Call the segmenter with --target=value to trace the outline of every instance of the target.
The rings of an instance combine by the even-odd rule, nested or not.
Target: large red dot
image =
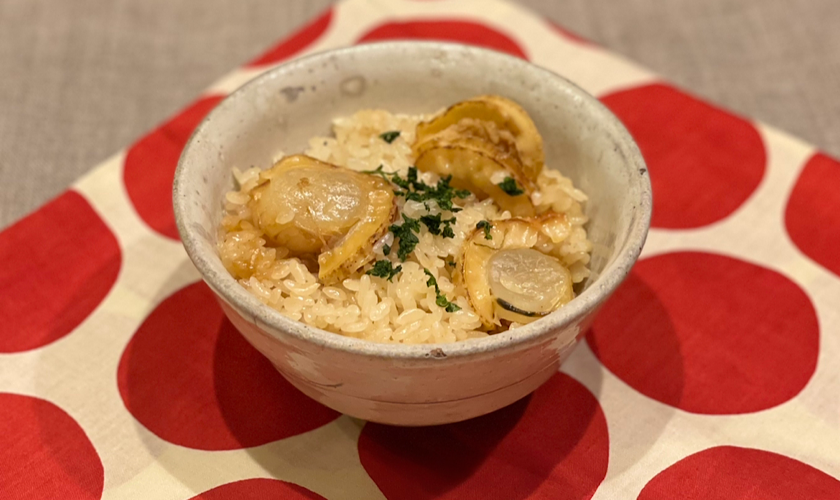
[[[269,361],[244,340],[224,315],[210,290],[202,281],[183,288],[166,299],[149,315],[130,341],[121,358],[118,370],[119,391],[128,410],[142,424],[161,438],[182,446],[206,450],[225,450],[256,446],[312,430],[337,418],[338,414],[303,395],[283,378]]]
[[[266,499],[301,500],[325,500],[323,497],[301,486],[291,483],[274,479],[260,478],[254,478],[221,485],[191,498],[190,500],[227,500],[231,499],[242,500],[262,500]]]
[[[301,52],[316,41],[326,31],[330,24],[333,16],[333,10],[329,9],[280,43],[273,47],[257,58],[249,63],[248,66],[257,66],[277,63],[290,58]]]
[[[441,19],[437,20],[420,20],[400,22],[389,22],[375,27],[360,38],[359,42],[365,42],[396,39],[413,39],[449,41],[484,47],[517,56],[524,59],[528,59],[523,49],[512,39],[507,35],[485,25],[467,21]]]
[[[696,252],[683,252],[660,255],[640,261],[599,314],[588,337],[590,347],[605,366],[622,380],[648,397],[686,411],[704,414],[737,414],[759,411],[778,405],[796,396],[807,383],[815,370],[819,348],[819,327],[815,311],[807,295],[796,284],[777,272],[725,256]]]
[[[729,446],[721,446],[704,450],[684,458],[661,472],[651,479],[638,496],[638,500],[731,500],[735,499],[788,500],[835,500],[840,498],[840,481],[817,469],[792,458],[762,450]]]
[[[182,151],[193,131],[207,114],[224,98],[220,96],[202,98],[190,106],[130,147],[125,158],[124,180],[129,198],[142,220],[161,235],[177,240],[179,236],[175,224],[172,202],[172,188],[176,167]]]
[[[1,498],[28,499],[63,498],[81,499],[100,499],[103,490],[104,472],[99,456],[83,430],[76,421],[60,408],[49,402],[32,397],[6,393],[0,393],[0,485]]]
[[[789,235],[796,246],[805,254],[840,277],[840,162],[823,154],[816,154],[806,164],[791,194],[785,213],[785,222]]]
[[[0,233],[0,286],[2,297],[0,301],[0,317],[3,333],[0,337],[0,352],[9,353],[25,351],[44,346],[70,333],[99,305],[115,283],[121,266],[121,252],[116,238],[84,198],[76,192],[67,191],[32,214]]]
[[[368,423],[363,430],[358,444],[361,463],[388,499],[473,499],[502,498],[510,500],[530,498],[590,499],[606,475],[608,461],[609,443],[605,417],[597,401],[587,389],[566,374],[557,374],[531,396],[497,412],[464,422],[434,427],[404,428]]]
[[[621,91],[606,96],[601,99],[625,124],[637,142],[648,165],[654,196],[652,226],[663,228],[693,228],[710,224],[726,217],[744,203],[756,189],[764,175],[766,160],[765,148],[757,130],[750,122],[688,95],[668,85],[654,84]]]

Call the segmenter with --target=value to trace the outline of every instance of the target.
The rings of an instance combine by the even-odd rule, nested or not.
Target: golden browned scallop
[[[469,100],[458,103],[426,122],[418,124],[416,134],[416,142],[420,143],[465,119],[471,119],[493,123],[498,129],[508,131],[515,142],[521,162],[524,176],[532,182],[536,180],[544,165],[543,141],[534,123],[526,111],[512,100],[496,95],[482,95]]]
[[[416,167],[421,170],[434,172],[441,176],[451,176],[453,186],[473,192],[479,199],[492,198],[502,209],[510,211],[512,215],[525,217],[536,215],[530,196],[535,188],[534,182],[524,175],[517,147],[512,135],[507,131],[499,128],[492,122],[481,121],[470,118],[465,118],[460,121],[433,135],[427,136],[413,145]]]
[[[569,302],[574,297],[572,277],[570,271],[559,258],[561,246],[570,233],[571,227],[563,214],[551,214],[535,218],[523,219],[512,219],[488,222],[483,220],[465,242],[462,256],[458,265],[458,271],[471,304],[482,320],[485,329],[489,331],[498,330],[513,322],[525,324],[547,315]]]
[[[264,233],[270,245],[283,247],[289,250],[289,256],[306,258],[317,254],[320,278],[326,281],[333,281],[355,272],[371,260],[373,243],[385,233],[396,212],[393,192],[388,182],[383,179],[332,165],[304,155],[283,157],[274,167],[261,173],[261,185],[252,191],[252,199],[249,205],[256,223]]]

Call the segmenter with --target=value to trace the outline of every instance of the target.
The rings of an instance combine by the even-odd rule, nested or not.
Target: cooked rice
[[[225,214],[221,223],[219,248],[222,261],[239,283],[263,302],[291,319],[343,335],[379,342],[420,343],[450,342],[486,336],[478,316],[471,307],[463,287],[454,283],[449,262],[456,259],[466,238],[481,220],[498,220],[511,218],[510,212],[502,211],[490,198],[480,202],[473,196],[458,202],[464,209],[455,213],[454,238],[434,237],[424,225],[418,235],[420,242],[392,281],[364,274],[327,287],[298,258],[287,258],[287,249],[268,247],[247,206],[251,190],[257,186],[260,168],[254,167],[244,171],[233,168],[239,189],[227,193],[224,204]],[[405,173],[413,163],[411,148],[417,123],[428,117],[393,114],[383,110],[362,110],[350,117],[336,119],[333,124],[334,137],[317,137],[310,140],[306,154],[320,160],[359,171],[376,169],[381,164],[386,171]],[[581,205],[588,198],[556,170],[545,168],[537,180],[538,189],[531,198],[539,213],[549,210],[566,214],[573,230],[561,247],[561,260],[571,271],[573,282],[580,283],[589,276],[589,256],[592,246],[583,227],[587,220]],[[427,285],[424,267],[435,276],[441,291],[462,309],[451,313],[438,306],[434,289]],[[418,217],[429,212],[423,204],[396,197],[400,211],[411,217]],[[375,260],[390,259],[398,263],[394,252],[387,258],[382,252],[383,244],[393,244],[393,235],[389,233],[374,246]],[[401,130],[401,135],[390,144],[379,138],[380,133]],[[431,186],[439,180],[436,174],[421,172],[420,179]],[[430,202],[432,216],[441,212],[435,202]]]

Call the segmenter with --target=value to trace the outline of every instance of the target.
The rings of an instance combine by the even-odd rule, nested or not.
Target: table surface
[[[251,58],[332,3],[328,0],[178,0],[82,0],[68,3],[60,0],[5,0],[0,3],[0,157],[0,228],[7,226],[57,194],[85,172],[191,101],[202,89],[235,66]],[[791,132],[835,156],[840,156],[840,57],[839,2],[833,0],[672,0],[665,2],[652,0],[519,0],[523,4],[575,32],[636,61],[693,92],[733,110]]]

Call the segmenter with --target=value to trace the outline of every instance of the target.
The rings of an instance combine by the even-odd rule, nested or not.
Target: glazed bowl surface
[[[435,42],[390,42],[357,46],[321,53],[283,64],[266,72],[227,97],[201,122],[183,151],[175,177],[173,199],[178,228],[187,253],[237,329],[298,389],[325,405],[357,418],[397,425],[432,425],[463,420],[496,410],[529,394],[556,372],[591,323],[599,308],[629,272],[644,245],[651,214],[651,186],[640,151],[620,121],[594,98],[564,78],[518,58],[475,47]],[[584,208],[590,220],[586,228],[593,245],[590,276],[575,299],[551,315],[512,331],[456,343],[416,345],[374,343],[327,332],[290,319],[269,308],[238,284],[223,266],[216,247],[224,194],[233,188],[232,167],[269,167],[280,152],[303,152],[310,137],[330,134],[331,119],[367,108],[383,108],[395,113],[429,113],[480,94],[498,94],[518,102],[532,117],[544,139],[547,168],[557,168],[590,197]]]

